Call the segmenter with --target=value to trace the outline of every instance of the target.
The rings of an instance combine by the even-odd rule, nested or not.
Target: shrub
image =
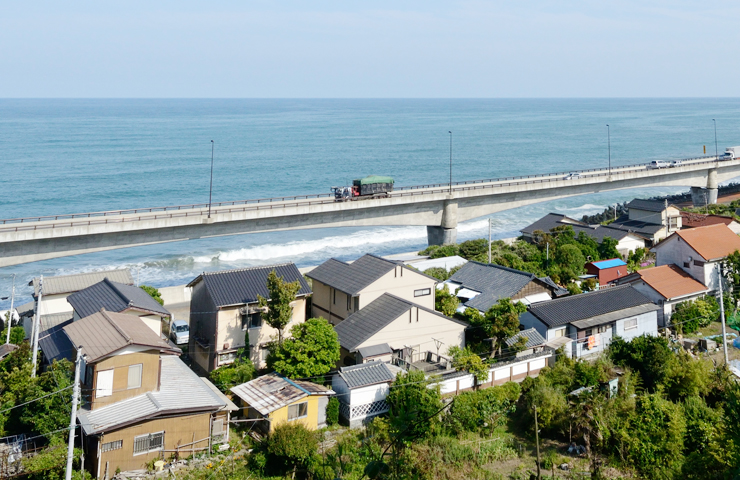
[[[390,408],[389,415],[391,425],[399,432],[405,432],[404,437],[413,438],[425,437],[437,429],[439,421],[435,413],[439,411],[442,405],[439,388],[428,388],[429,381],[423,372],[415,370],[404,373],[399,373],[386,399]]]
[[[250,359],[246,358],[242,356],[238,356],[236,360],[231,364],[220,367],[210,373],[210,379],[221,391],[228,392],[231,387],[250,381],[254,377],[255,369]]]
[[[488,253],[488,241],[485,239],[477,239],[473,240],[470,240],[463,242],[459,245],[459,252],[460,256],[466,259],[470,260],[476,257],[485,255],[486,257]]]
[[[160,292],[156,287],[145,285],[141,285],[140,288],[146,292],[148,294],[156,301],[161,305],[164,303]]]
[[[439,267],[433,267],[423,271],[424,274],[431,276],[441,281],[447,280],[451,275],[445,268]]]
[[[339,421],[339,400],[335,397],[330,398],[326,408],[326,417],[327,425],[331,426],[336,425]]]
[[[695,300],[683,302],[677,305],[671,317],[671,322],[679,333],[692,333],[697,331],[700,327],[704,327],[715,321],[719,318],[719,305],[715,297],[711,296],[705,296]]]
[[[19,326],[11,327],[10,336],[10,343],[16,345],[20,345],[23,341],[25,337],[25,331],[23,327]],[[1,343],[4,343],[7,337],[7,328],[2,330],[2,333],[0,333],[0,339]]]
[[[309,431],[302,423],[285,423],[278,425],[266,440],[266,452],[274,460],[267,463],[272,467],[276,467],[281,471],[280,467],[284,467],[283,471],[306,466],[309,461],[318,449],[318,440],[315,432]]]

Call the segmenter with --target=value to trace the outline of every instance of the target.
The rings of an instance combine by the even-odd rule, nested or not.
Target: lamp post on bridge
[[[214,149],[214,145],[215,145],[213,140],[211,140],[212,146],[212,157],[211,161],[210,178],[209,199],[208,210],[208,218],[212,217],[211,216],[212,191],[212,183],[213,171]]]
[[[611,163],[610,144],[610,126],[611,125],[607,124],[608,142],[608,160],[609,178],[611,181]]]
[[[715,152],[716,160],[719,161],[718,152],[717,132],[716,127],[716,119],[712,119],[712,120],[714,124],[715,145]]]
[[[448,132],[450,136],[450,175],[449,190],[450,196],[452,193],[452,133],[453,132],[449,131]]]

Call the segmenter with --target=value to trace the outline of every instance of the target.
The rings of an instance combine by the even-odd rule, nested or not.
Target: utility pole
[[[16,274],[11,275],[13,278],[11,298],[11,302],[7,325],[6,324],[7,329],[7,333],[6,344],[10,344],[10,334],[12,325],[14,308],[15,281]]]
[[[453,132],[449,131],[448,132],[450,136],[450,178],[449,189],[449,193],[452,194],[452,133]]]
[[[212,217],[211,216],[212,191],[212,183],[213,171],[214,149],[214,145],[215,145],[213,140],[211,140],[212,146],[212,157],[211,161],[210,178],[209,199],[208,210],[208,218]]]
[[[65,475],[65,480],[71,480],[72,472],[73,455],[76,421],[79,392],[80,371],[81,365],[81,347],[78,346],[77,351],[74,383],[73,387],[71,416],[70,423],[66,470]]]
[[[536,444],[537,466],[537,480],[541,480],[540,463],[540,457],[539,438],[538,421],[537,412],[537,408],[535,404],[534,409],[535,426],[536,440]]]
[[[718,274],[720,298],[720,313],[722,328],[722,336],[723,338],[722,343],[724,355],[725,364],[728,365],[729,364],[727,348],[726,326],[725,317],[725,313],[723,299],[723,288],[722,279],[723,275],[721,262],[719,265]]]
[[[492,260],[492,250],[491,241],[492,237],[491,233],[492,229],[492,220],[493,219],[489,218],[489,223],[488,254],[488,263],[491,264]]]
[[[667,236],[670,232],[670,225],[668,215],[668,202],[666,198],[664,201],[665,221],[666,234]]]
[[[715,150],[716,160],[719,161],[718,150],[717,134],[716,125],[716,119],[712,119],[714,123],[714,127],[715,143]]]
[[[608,140],[608,152],[609,172],[609,178],[611,181],[611,164],[610,145],[610,128],[609,124],[607,124]]]
[[[33,363],[32,377],[36,376],[38,352],[38,344],[40,325],[40,309],[42,300],[43,292],[43,276],[40,276],[39,283],[39,290],[38,299],[36,305],[36,312],[33,329],[32,354],[32,365]]]

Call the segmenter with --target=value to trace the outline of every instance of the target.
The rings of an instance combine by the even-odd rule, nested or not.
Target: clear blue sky
[[[736,0],[632,0],[608,1],[580,0],[464,1],[411,0],[407,1],[267,1],[78,1],[5,0],[0,5],[0,97],[532,97],[723,97],[740,95],[740,3]]]

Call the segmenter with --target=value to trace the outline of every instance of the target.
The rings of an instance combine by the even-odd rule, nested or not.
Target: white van
[[[655,160],[657,161],[653,161],[648,165],[647,169],[652,169],[669,168],[671,164],[665,161]]]
[[[187,322],[182,320],[174,320],[171,325],[170,337],[176,345],[181,345],[189,343],[189,327]]]

